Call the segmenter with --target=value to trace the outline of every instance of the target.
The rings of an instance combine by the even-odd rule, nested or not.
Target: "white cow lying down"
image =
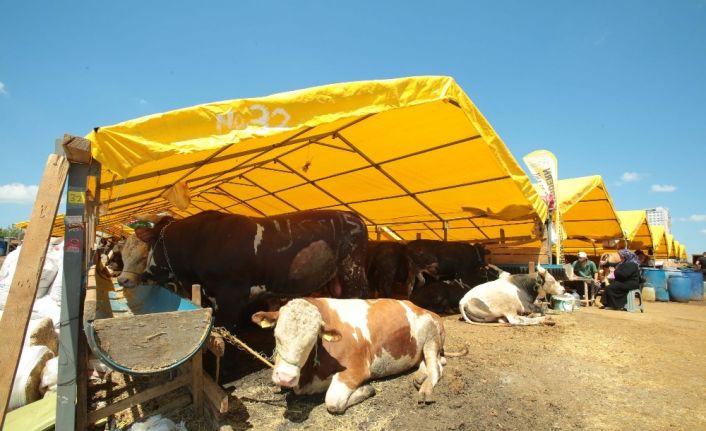
[[[459,302],[459,307],[464,319],[469,323],[488,323],[499,322],[511,325],[537,325],[541,323],[548,323],[544,316],[532,317],[525,317],[540,310],[534,303],[537,298],[547,294],[556,295],[564,293],[564,289],[546,269],[538,265],[538,272],[533,275],[524,274],[512,275],[506,272],[501,273],[499,279],[479,285],[469,291]]]

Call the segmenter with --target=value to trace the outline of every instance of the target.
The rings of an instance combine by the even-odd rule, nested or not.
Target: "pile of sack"
[[[42,398],[47,391],[55,391],[58,371],[58,334],[60,322],[61,294],[63,286],[63,238],[52,238],[49,244],[30,320],[9,403],[9,411]],[[0,270],[0,316],[2,315],[17,266],[21,245],[7,255]]]

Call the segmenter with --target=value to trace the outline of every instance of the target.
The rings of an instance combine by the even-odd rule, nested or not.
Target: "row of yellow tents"
[[[120,234],[136,213],[169,211],[179,218],[210,210],[261,217],[306,210],[335,209],[355,211],[366,221],[372,238],[411,240],[417,238],[456,240],[524,247],[535,245],[541,240],[541,227],[548,217],[548,207],[517,160],[471,100],[451,77],[426,76],[333,84],[261,97],[215,102],[139,118],[114,125],[97,127],[87,135],[94,161],[101,164],[99,183],[100,211],[98,230]],[[594,254],[625,240],[630,248],[655,249],[655,258],[686,257],[685,249],[664,231],[647,225],[645,211],[616,211],[600,175],[558,181],[558,195],[567,252],[581,249]],[[57,219],[55,234],[63,231],[63,220]]]

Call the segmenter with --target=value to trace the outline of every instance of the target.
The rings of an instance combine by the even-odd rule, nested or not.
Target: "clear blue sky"
[[[0,216],[0,227],[30,218],[32,187],[39,183],[47,156],[53,149],[54,139],[66,132],[82,136],[93,128],[153,113],[214,101],[255,96],[329,83],[427,74],[453,76],[489,120],[518,160],[534,149],[546,148],[558,156],[560,178],[601,174],[618,210],[663,206],[672,210],[674,235],[692,254],[706,250],[706,206],[704,198],[706,156],[706,0],[616,1],[336,1],[224,1],[14,2],[0,0]]]

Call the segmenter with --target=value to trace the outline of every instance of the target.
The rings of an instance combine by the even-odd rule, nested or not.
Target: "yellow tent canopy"
[[[259,217],[312,209],[349,209],[361,215],[371,229],[409,240],[417,237],[456,240],[480,241],[501,238],[531,238],[535,233],[535,223],[546,219],[548,209],[515,159],[478,109],[451,77],[413,77],[397,79],[336,84],[254,98],[211,103],[145,117],[97,129],[89,134],[93,158],[101,163],[100,196],[102,214],[98,228],[123,223],[139,213],[169,210],[180,218],[210,209]],[[171,204],[167,196],[187,187],[190,200],[182,201],[181,210]]]
[[[673,238],[673,243],[672,252],[670,256],[670,258],[679,259],[681,255],[681,250],[682,246],[680,242],[678,240],[674,239]]]
[[[688,254],[687,252],[684,244],[683,243],[680,252],[680,258],[683,260],[688,260]]]
[[[626,239],[628,242],[628,247],[632,250],[641,249],[646,252],[649,248],[653,248],[652,234],[647,219],[647,214],[645,210],[633,210],[629,211],[616,211]]]
[[[674,240],[673,235],[665,233],[666,247],[667,253],[666,258],[670,258],[673,257],[674,251]]]
[[[52,237],[63,237],[65,229],[64,228],[64,214],[58,214],[54,220],[52,229],[51,234]],[[14,223],[14,226],[20,229],[26,229],[29,225],[29,220],[24,220],[26,221],[22,221]]]
[[[127,236],[133,233],[135,231],[126,225],[104,225],[101,230],[104,233],[114,237]],[[53,237],[63,237],[65,233],[65,223],[64,214],[57,214],[53,224],[51,235]],[[27,220],[14,223],[15,227],[26,230],[29,225],[29,220]]]
[[[658,259],[664,259],[668,258],[668,248],[665,230],[663,226],[651,226],[652,237],[653,241],[654,256]]]
[[[560,205],[561,217],[567,239],[578,238],[586,238],[598,241],[619,239],[623,239],[623,232],[611,198],[600,175],[559,180],[558,185],[558,194]]]
[[[600,254],[603,250],[605,241],[622,239],[624,235],[621,225],[609,194],[601,176],[596,175],[559,180],[557,193],[564,234],[562,245],[565,253],[572,254],[582,251],[595,255]],[[537,246],[536,242],[533,246]]]

